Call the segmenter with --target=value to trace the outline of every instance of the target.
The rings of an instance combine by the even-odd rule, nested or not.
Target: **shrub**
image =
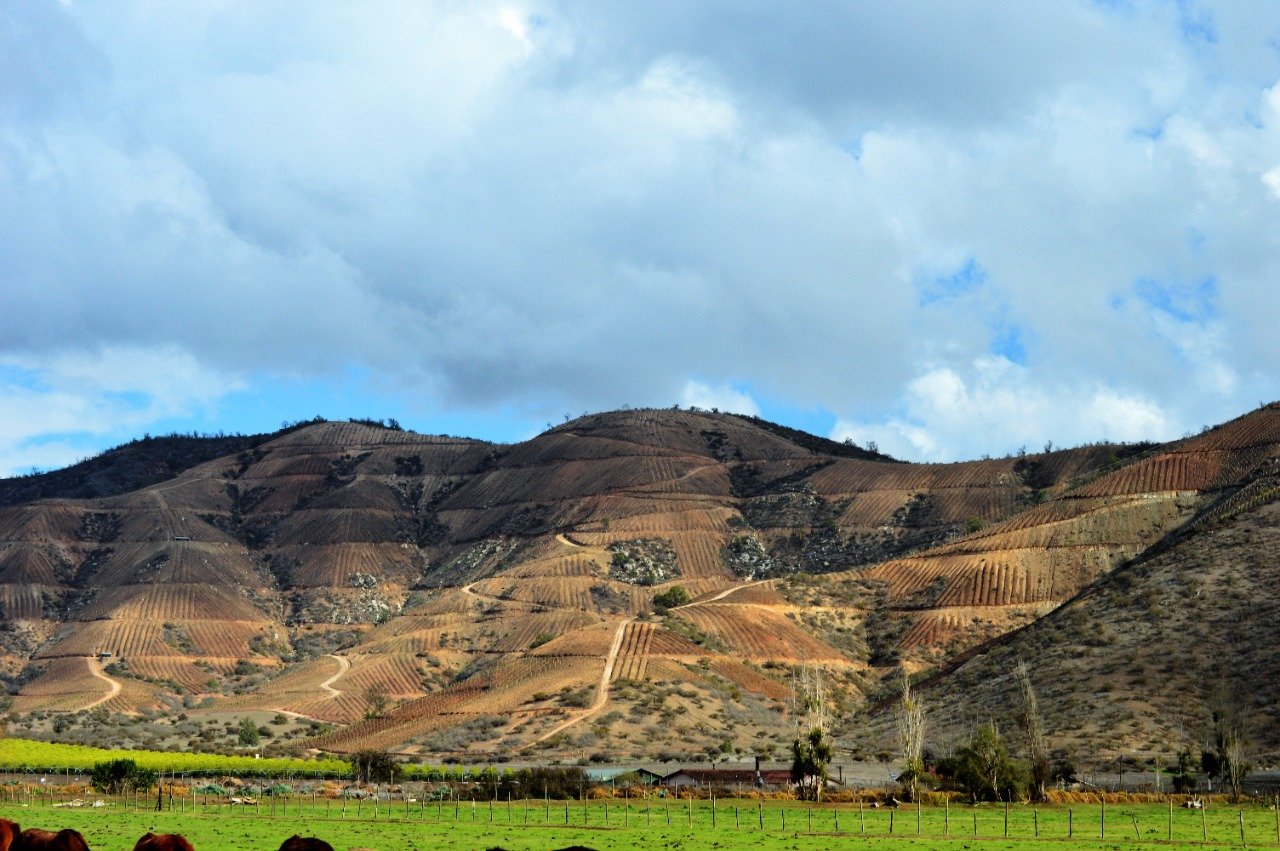
[[[156,783],[159,774],[156,770],[139,767],[133,759],[115,759],[95,764],[91,770],[91,781],[95,789],[106,794],[120,794],[133,789],[146,790]]]
[[[687,604],[691,599],[690,594],[680,585],[675,585],[667,590],[654,596],[653,603],[655,610],[663,614],[670,609]]]

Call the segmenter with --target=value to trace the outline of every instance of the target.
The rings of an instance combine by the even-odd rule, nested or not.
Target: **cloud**
[[[746,392],[727,384],[713,386],[700,381],[690,379],[685,385],[681,394],[681,404],[690,407],[756,416],[761,415],[761,410],[757,402]]]
[[[58,354],[44,362],[28,358],[0,359],[0,436],[0,476],[57,467],[97,453],[103,440],[121,443],[139,435],[154,422],[187,416],[194,411],[215,406],[219,399],[245,386],[242,380],[217,373],[200,365],[192,355],[174,347],[151,349],[128,346],[95,351]]]
[[[1117,442],[1175,438],[1168,415],[1155,403],[1139,395],[1096,386],[1045,387],[1028,369],[1001,357],[981,357],[962,368],[939,366],[925,371],[909,383],[899,414],[878,422],[838,420],[830,436],[837,440],[851,439],[862,445],[875,440],[880,450],[900,458],[924,461],[944,461],[982,455],[1011,454],[1021,448],[1037,452],[1047,444],[1070,446],[1102,439]]]
[[[760,408],[827,409],[852,429],[895,423],[898,446],[934,458],[996,450],[951,410],[1039,403],[1056,412],[992,434],[1006,443],[1059,416],[1058,393],[1079,403],[1071,433],[1100,438],[1081,418],[1092,412],[1126,433],[1176,432],[1224,418],[1278,394],[1275,281],[1280,270],[1280,72],[1273,15],[1254,3],[967,2],[960,0],[761,7],[733,3],[525,3],[318,5],[304,2],[149,5],[10,3],[1,14],[0,123],[0,358],[52,377],[31,393],[51,393],[76,357],[99,363],[105,351],[182,352],[221,394],[249,375],[315,383],[359,370],[407,411],[515,411],[533,423],[573,410],[670,403],[691,393],[689,375],[741,379]],[[173,383],[140,392],[152,401],[134,412],[197,407]],[[110,372],[88,372],[73,396],[103,413]],[[1090,407],[1106,394],[1158,408],[1159,417],[1114,414],[1114,406]],[[1210,313],[1202,312],[1201,281],[1213,281]],[[1008,358],[1015,371],[975,365]],[[712,397],[742,392],[710,383]]]

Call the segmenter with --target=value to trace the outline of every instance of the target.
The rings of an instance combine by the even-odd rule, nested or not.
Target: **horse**
[[[11,846],[12,851],[90,851],[89,847],[81,834],[73,829],[64,829],[57,832],[33,828],[29,828],[21,832]]]
[[[178,834],[167,834],[157,835],[149,832],[138,840],[134,847],[134,851],[194,851],[193,845],[183,836]]]
[[[283,842],[278,851],[336,851],[328,842],[315,838],[303,838],[296,834]]]
[[[21,830],[17,823],[4,819],[0,819],[0,851],[9,851]]]

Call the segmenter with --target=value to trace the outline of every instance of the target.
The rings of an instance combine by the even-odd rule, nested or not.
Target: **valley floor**
[[[909,844],[912,848],[964,849],[976,841],[990,849],[1050,847],[1092,849],[1161,846],[1229,847],[1242,843],[1254,847],[1277,845],[1276,812],[1255,804],[1213,807],[1206,812],[1169,809],[1163,804],[1107,805],[1104,839],[1101,809],[1097,804],[1035,808],[1014,804],[1006,815],[1002,805],[859,810],[856,804],[812,806],[796,802],[732,800],[702,801],[651,798],[647,800],[577,801],[437,802],[382,804],[375,815],[371,805],[348,802],[343,816],[341,802],[287,804],[272,814],[269,808],[194,807],[181,811],[134,810],[120,803],[93,810],[1,805],[0,815],[26,827],[75,828],[83,833],[93,851],[127,851],[145,831],[184,833],[198,851],[270,851],[295,832],[316,835],[340,849],[456,849],[501,848],[529,851],[574,845],[615,850],[660,847],[710,849],[751,846],[762,849],[815,849]]]

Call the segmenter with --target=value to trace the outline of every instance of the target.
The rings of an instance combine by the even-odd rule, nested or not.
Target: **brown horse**
[[[316,838],[303,838],[296,834],[284,841],[280,847],[279,851],[334,851],[334,848],[328,843]]]
[[[21,832],[11,846],[12,851],[90,851],[89,847],[81,834],[73,829],[64,829],[56,833],[40,829],[30,828]]]
[[[4,819],[0,819],[0,851],[9,851],[21,830],[17,823]]]
[[[193,845],[183,836],[178,834],[167,834],[157,835],[149,832],[138,840],[134,847],[134,851],[194,851]]]

